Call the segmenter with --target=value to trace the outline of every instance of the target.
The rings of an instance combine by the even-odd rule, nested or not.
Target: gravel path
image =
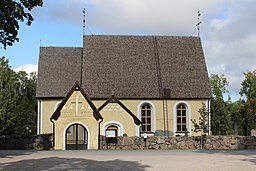
[[[203,150],[188,151],[184,150],[161,150],[153,151],[155,150],[129,151],[92,151],[94,150],[86,151],[12,151],[4,150],[0,152],[0,170],[34,171],[66,170],[84,170],[88,171],[109,170],[113,171],[117,170],[124,171],[137,171],[150,170],[161,171],[181,171],[185,170],[200,171],[237,171],[235,170],[244,171],[256,171],[256,150],[219,150],[217,151],[213,150],[209,151]]]

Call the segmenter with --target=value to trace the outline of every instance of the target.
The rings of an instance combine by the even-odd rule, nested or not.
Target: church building
[[[83,47],[40,47],[38,75],[36,96],[38,100],[38,123],[37,134],[44,134],[48,133],[53,134],[53,148],[62,150],[75,149],[98,149],[101,136],[111,137],[126,136],[170,136],[197,135],[193,131],[192,119],[200,120],[198,111],[204,102],[209,109],[210,105],[211,92],[208,74],[200,38],[196,37],[154,36],[132,36],[110,35],[84,35],[83,40]],[[210,124],[210,114],[207,120]]]

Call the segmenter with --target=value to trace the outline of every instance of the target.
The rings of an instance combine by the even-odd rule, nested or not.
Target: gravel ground
[[[88,171],[109,170],[113,171],[117,170],[124,171],[141,171],[145,170],[166,171],[181,171],[185,170],[200,171],[237,171],[235,170],[244,171],[256,171],[256,150],[196,150],[192,151],[182,150],[152,150],[122,151],[98,151],[94,150],[84,151],[16,151],[2,150],[0,153],[0,170],[31,171],[35,171],[66,170],[84,170]]]

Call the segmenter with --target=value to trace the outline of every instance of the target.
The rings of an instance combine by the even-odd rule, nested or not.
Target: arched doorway
[[[83,125],[79,124],[73,124],[69,126],[66,131],[66,150],[86,150],[88,147],[88,133],[86,129]]]

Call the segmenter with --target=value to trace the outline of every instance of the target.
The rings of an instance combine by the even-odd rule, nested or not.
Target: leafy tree
[[[242,104],[240,109],[241,119],[241,131],[242,135],[250,135],[250,131],[253,129],[256,129],[256,70],[252,71],[250,71],[246,73],[244,73],[245,77],[241,84],[242,86],[240,91],[240,95],[242,96],[245,95],[246,99]]]
[[[16,74],[18,75],[20,82],[19,94],[18,101],[19,102],[16,107],[14,112],[16,117],[15,118],[14,123],[16,124],[14,130],[15,134],[20,135],[26,135],[28,132],[27,128],[32,131],[32,134],[36,134],[36,125],[37,113],[36,115],[37,107],[37,102],[35,97],[36,87],[36,75],[35,73],[31,73],[30,77],[28,79],[27,73],[23,71],[20,71],[20,72]]]
[[[191,122],[193,123],[194,127],[194,132],[198,132],[200,131],[204,134],[208,133],[208,125],[209,127],[208,120],[208,110],[204,102],[203,101],[202,106],[199,110],[198,112],[200,113],[199,122],[198,124],[196,121],[196,119],[192,120],[191,118]]]
[[[36,115],[37,105],[35,97],[36,80],[36,76],[33,72],[30,77],[23,71],[17,73],[11,69],[12,68],[8,65],[8,61],[3,56],[0,60],[0,135],[16,135],[23,136],[27,134],[26,126],[30,128],[33,134],[35,134],[36,126]]]
[[[212,91],[213,99],[211,102],[211,128],[212,134],[217,135],[223,135],[230,134],[233,132],[232,127],[231,114],[230,110],[231,104],[232,104],[230,99],[226,102],[224,101],[223,94],[228,92],[226,87],[228,86],[228,82],[224,75],[220,76],[216,74],[212,74],[210,78],[210,80]]]
[[[245,73],[244,72],[245,78],[242,82],[242,87],[240,91],[240,96],[245,95],[248,100],[252,99],[256,99],[256,68],[254,71]]]
[[[244,131],[243,131],[244,115],[243,117],[244,112],[241,111],[242,107],[244,103],[245,102],[240,99],[235,102],[231,103],[229,106],[230,108],[229,109],[231,114],[231,118],[233,130],[233,134],[238,135],[245,135]]]
[[[221,100],[225,101],[223,99],[223,95],[224,93],[228,93],[228,92],[227,88],[226,88],[229,84],[227,80],[224,75],[219,76],[218,74],[211,74],[210,80],[212,91],[212,93],[214,100]]]
[[[13,119],[13,114],[16,104],[18,96],[17,91],[16,91],[18,87],[18,80],[15,73],[10,67],[7,60],[3,57],[4,58],[0,58],[0,134],[10,134],[12,133],[10,129],[10,128],[14,126],[12,121]]]
[[[242,118],[241,116],[241,118],[242,124],[241,122],[242,129],[241,134],[246,136],[250,135],[250,131],[253,129],[256,129],[256,99],[250,99],[243,103],[242,107],[241,105],[241,110],[240,110]]]
[[[24,20],[26,20],[26,24],[30,26],[32,22],[34,19],[31,14],[31,10],[35,7],[44,5],[43,4],[43,0],[1,0],[0,7],[0,42],[6,50],[7,45],[8,46],[12,46],[14,42],[20,40],[17,38],[19,27],[19,22],[24,22]]]
[[[199,132],[200,130],[201,134],[201,150],[203,147],[203,136],[207,136],[205,135],[207,134],[209,130],[208,127],[209,129],[208,118],[208,109],[206,107],[205,103],[203,102],[201,107],[198,112],[200,113],[199,122],[198,124],[196,121],[196,119],[192,120],[191,118],[191,122],[192,122],[194,126],[194,130],[192,131],[197,132]]]

